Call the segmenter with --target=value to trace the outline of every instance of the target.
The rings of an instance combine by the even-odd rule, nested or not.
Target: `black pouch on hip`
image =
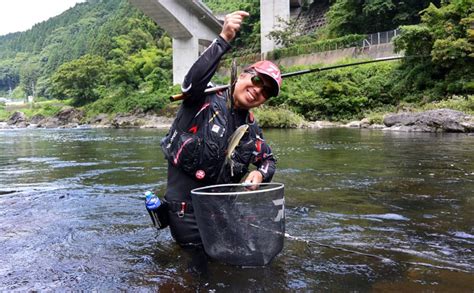
[[[163,229],[167,227],[168,227],[169,223],[168,206],[168,202],[162,199],[161,204],[158,208],[154,209],[149,209],[148,207],[146,208],[150,216],[154,226],[158,229]]]

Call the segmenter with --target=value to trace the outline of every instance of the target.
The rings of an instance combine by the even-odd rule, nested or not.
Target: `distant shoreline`
[[[65,108],[53,117],[37,117],[27,118],[25,114],[21,112],[16,112],[5,122],[0,122],[0,129],[16,129],[23,128],[34,129],[38,128],[53,129],[89,128],[134,129],[169,129],[174,119],[174,118],[141,112],[125,114],[116,114],[114,117],[106,114],[100,114],[85,122],[83,112],[74,108]],[[474,132],[474,116],[458,111],[447,109],[441,109],[437,110],[431,110],[417,113],[405,112],[385,115],[384,124],[376,124],[372,123],[366,118],[359,121],[352,121],[348,123],[322,121],[306,122],[298,128],[316,129],[331,128],[373,129],[382,130],[408,132],[448,132],[469,133]]]

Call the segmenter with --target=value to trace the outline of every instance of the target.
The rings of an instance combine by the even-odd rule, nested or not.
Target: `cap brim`
[[[263,75],[264,75],[269,78],[269,79],[272,83],[273,84],[272,89],[272,93],[268,93],[270,94],[270,97],[275,97],[279,95],[280,88],[278,82],[271,76],[266,73],[261,71],[257,68],[253,68],[254,70]]]

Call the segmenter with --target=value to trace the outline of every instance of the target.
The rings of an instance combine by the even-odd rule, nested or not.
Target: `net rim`
[[[272,182],[270,183],[261,183],[257,185],[262,186],[268,186],[275,185],[275,187],[263,190],[252,190],[233,192],[204,192],[200,190],[202,190],[210,188],[229,187],[245,187],[250,185],[248,184],[241,183],[225,184],[219,184],[196,188],[192,190],[191,189],[191,194],[194,195],[239,195],[244,194],[246,195],[259,193],[264,192],[274,191],[285,188],[283,183]]]

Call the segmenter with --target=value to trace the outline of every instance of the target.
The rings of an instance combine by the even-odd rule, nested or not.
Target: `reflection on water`
[[[294,238],[286,240],[284,250],[268,267],[240,268],[206,260],[207,273],[190,268],[194,256],[175,245],[168,230],[156,231],[146,213],[142,196],[144,190],[157,188],[164,193],[167,166],[159,149],[159,141],[165,132],[157,130],[102,130],[78,129],[73,130],[0,130],[0,290],[43,290],[47,289],[116,290],[254,291],[341,290],[443,291],[452,290],[472,291],[474,286],[474,136],[459,134],[421,134],[343,129],[301,130],[266,130],[266,136],[278,157],[278,169],[274,181],[285,183],[287,232]]]

